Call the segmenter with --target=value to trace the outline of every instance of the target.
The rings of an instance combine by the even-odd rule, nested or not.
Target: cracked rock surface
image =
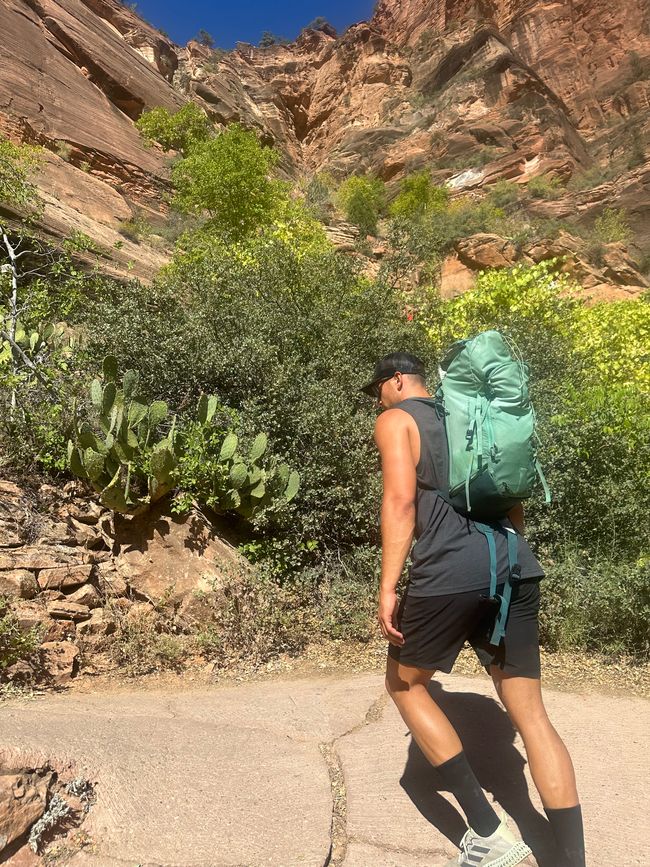
[[[329,867],[437,867],[453,856],[465,827],[450,795],[440,791],[436,771],[426,762],[384,689],[382,674],[295,679],[193,689],[181,692],[122,690],[92,694],[48,695],[33,701],[14,699],[0,707],[0,768],[19,754],[65,762],[94,783],[96,802],[83,825],[93,844],[65,861],[73,867],[247,867],[307,865]],[[572,752],[582,797],[590,867],[612,867],[638,827],[643,827],[648,764],[643,744],[650,720],[649,703],[641,699],[549,692],[545,693],[550,715]],[[481,784],[512,818],[536,853],[525,864],[556,867],[545,820],[530,777],[521,746],[487,680],[443,675],[430,690],[457,727]]]

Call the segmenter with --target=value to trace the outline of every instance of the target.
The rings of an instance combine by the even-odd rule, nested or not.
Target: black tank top
[[[446,489],[448,477],[448,451],[444,418],[430,398],[409,398],[395,406],[412,416],[418,427],[420,438],[420,458],[416,469],[417,483],[415,544],[411,552],[408,593],[413,596],[434,596],[485,588],[490,585],[489,552],[486,538],[475,526],[471,519],[459,513],[435,491]],[[543,577],[544,573],[524,537],[518,533],[518,558],[521,569],[521,578]],[[495,532],[497,549],[498,581],[503,583],[508,573],[507,541],[504,534]],[[511,528],[513,524],[507,519],[503,523]]]

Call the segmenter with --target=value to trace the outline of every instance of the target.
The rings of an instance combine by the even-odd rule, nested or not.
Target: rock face
[[[426,165],[456,193],[471,191],[502,178],[524,181],[542,173],[565,179],[592,166],[615,167],[618,181],[602,190],[594,203],[573,194],[548,204],[558,212],[578,213],[587,219],[607,204],[625,207],[642,245],[650,242],[650,173],[647,142],[650,131],[650,13],[647,0],[627,0],[615,7],[602,1],[573,3],[544,0],[458,0],[380,0],[372,20],[352,26],[338,39],[330,28],[304,31],[294,43],[261,49],[242,43],[224,56],[192,41],[181,49],[116,0],[9,0],[0,7],[0,20],[7,47],[0,62],[0,132],[48,148],[38,183],[46,204],[41,229],[57,237],[75,229],[91,236],[104,250],[106,269],[148,278],[169,254],[162,238],[157,248],[123,238],[118,229],[135,214],[159,224],[165,217],[164,193],[168,186],[168,161],[157,149],[144,147],[133,124],[143,110],[159,105],[172,109],[193,98],[219,126],[239,120],[281,151],[283,172],[292,179],[326,169],[338,178],[350,172],[373,172],[389,182]]]
[[[83,668],[97,672],[110,665],[110,660],[101,658],[117,628],[114,611],[136,625],[144,620],[155,630],[163,613],[178,632],[213,621],[225,597],[223,591],[236,585],[248,565],[234,547],[196,512],[183,517],[166,514],[162,501],[151,512],[132,518],[106,511],[93,499],[78,495],[75,483],[68,484],[62,491],[46,486],[31,494],[11,482],[0,480],[0,593],[9,598],[9,608],[23,630],[37,629],[40,639],[37,653],[0,671],[2,679],[18,680],[40,676],[53,685],[65,684]]]

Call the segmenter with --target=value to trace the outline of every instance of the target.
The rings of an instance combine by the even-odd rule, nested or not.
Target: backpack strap
[[[518,537],[515,531],[500,524],[489,525],[475,520],[474,525],[486,538],[488,545],[490,560],[490,597],[499,603],[499,609],[496,615],[494,626],[490,640],[490,644],[498,646],[505,634],[506,627],[512,591],[512,583],[519,580],[521,575],[521,568],[518,562]],[[505,533],[507,539],[509,568],[505,583],[501,594],[497,594],[497,565],[495,531]]]

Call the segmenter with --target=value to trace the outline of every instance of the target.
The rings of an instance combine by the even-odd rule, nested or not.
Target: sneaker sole
[[[506,853],[494,861],[486,862],[487,867],[515,867],[523,861],[527,857],[532,854],[532,850],[524,843],[519,841]],[[462,867],[470,862],[460,862]]]

